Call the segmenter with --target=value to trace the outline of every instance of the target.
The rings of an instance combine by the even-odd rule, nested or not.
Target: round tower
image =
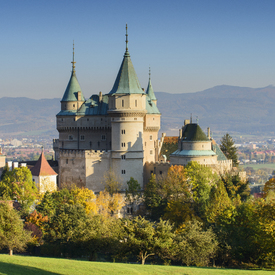
[[[123,187],[124,191],[127,186],[126,182],[132,177],[138,180],[139,184],[143,185],[143,131],[144,117],[146,113],[146,94],[141,88],[128,51],[128,43],[127,24],[126,27],[126,49],[122,63],[113,87],[109,94],[109,110],[108,112],[111,118],[112,140],[112,169],[119,172],[119,175],[123,182]]]

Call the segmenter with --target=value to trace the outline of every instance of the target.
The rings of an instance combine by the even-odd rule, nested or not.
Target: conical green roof
[[[72,73],[70,79],[64,94],[62,100],[60,101],[77,101],[78,99],[78,93],[80,90],[81,94],[81,101],[83,101],[85,100],[82,93],[80,86],[75,73],[75,71],[73,68]]]
[[[126,49],[123,60],[116,79],[113,87],[109,94],[144,94],[144,91],[142,90],[130,57],[128,50]]]
[[[182,140],[189,141],[209,141],[209,140],[198,124],[192,123],[184,126],[182,134]]]
[[[151,82],[151,78],[149,78],[148,86],[146,92],[147,95],[148,93],[148,97],[149,96],[151,100],[157,100],[155,96],[153,88]]]

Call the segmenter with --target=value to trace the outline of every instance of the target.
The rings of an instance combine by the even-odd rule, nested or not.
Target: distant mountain
[[[205,130],[209,127],[214,131],[246,134],[274,134],[275,128],[275,110],[274,106],[275,98],[275,86],[269,86],[256,89],[252,88],[231,86],[221,85],[200,92],[179,94],[170,94],[162,92],[156,92],[156,96],[158,100],[158,107],[162,114],[162,130],[168,132],[172,132],[179,133],[172,130],[175,128],[178,129],[183,123],[185,119],[189,119],[192,112],[193,122],[198,118],[199,125]]]
[[[157,104],[159,109],[162,114],[162,127],[161,132],[167,132],[168,135],[178,135],[178,130],[183,124],[185,119],[189,119],[192,112],[193,122],[197,121],[204,131],[209,126],[213,132],[224,132],[246,134],[254,134],[273,135],[275,130],[275,110],[274,106],[275,98],[275,86],[270,86],[255,89],[253,88],[221,85],[199,92],[193,93],[171,94],[163,92],[157,92],[155,93],[158,100]],[[36,100],[23,97],[19,98],[4,97],[0,99],[0,135],[35,134],[40,133],[44,135],[57,136],[55,116],[60,110],[60,99],[56,98],[52,99],[44,99]]]
[[[12,97],[4,97],[0,99],[0,135],[8,135],[27,134],[34,135],[38,133],[53,135],[57,136],[57,132],[55,128],[55,115],[59,112],[60,108],[60,99],[43,99],[37,100],[24,97],[10,98]]]

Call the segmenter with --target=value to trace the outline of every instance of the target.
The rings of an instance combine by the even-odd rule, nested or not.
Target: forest
[[[30,255],[72,258],[81,258],[93,261],[132,262],[172,265],[240,267],[245,268],[273,268],[275,264],[275,193],[275,179],[270,179],[265,185],[262,198],[251,197],[247,182],[242,182],[237,173],[220,176],[209,168],[192,161],[186,166],[171,166],[166,176],[157,177],[153,173],[143,191],[135,179],[131,178],[127,183],[128,187],[125,193],[120,192],[120,182],[110,170],[104,177],[105,190],[95,194],[91,189],[68,186],[52,193],[38,194],[30,172],[26,167],[17,168],[11,171],[5,170],[0,181],[0,193],[2,200],[0,206],[0,248],[11,253],[24,251]]]

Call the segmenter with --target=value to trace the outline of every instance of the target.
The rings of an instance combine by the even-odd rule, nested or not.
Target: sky
[[[149,67],[151,67],[151,79],[154,90],[171,93],[191,93],[204,90],[219,85],[229,85],[258,88],[275,84],[275,0],[172,0],[168,1],[152,0],[127,1],[121,0],[73,0],[8,0],[0,0],[0,49],[1,63],[0,67],[1,81],[0,97],[27,97],[36,99],[47,98],[62,98],[70,77],[72,56],[73,40],[75,45],[76,74],[85,98],[89,98],[92,94],[107,93],[111,90],[123,58],[125,50],[125,25],[128,24],[129,50],[133,64],[142,87],[147,88]]]

